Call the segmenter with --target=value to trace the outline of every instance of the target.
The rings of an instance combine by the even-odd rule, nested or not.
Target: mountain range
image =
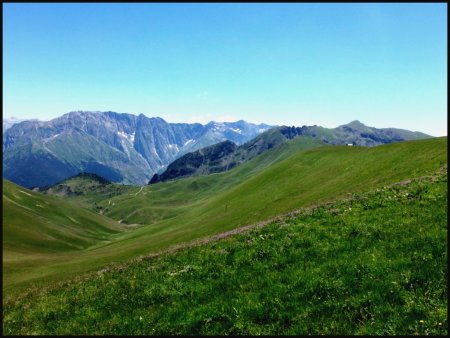
[[[423,133],[391,128],[378,129],[366,126],[357,120],[333,129],[316,126],[289,127],[287,126],[275,127],[265,124],[252,124],[242,120],[235,122],[210,122],[205,125],[197,123],[169,123],[158,117],[149,118],[142,114],[138,116],[108,111],[102,112],[74,111],[49,121],[28,120],[15,123],[3,132],[3,177],[26,188],[46,187],[83,172],[96,174],[112,182],[127,184],[143,185],[186,176],[193,176],[225,171],[243,163],[262,153],[291,139],[301,136],[307,136],[322,144],[372,146],[406,140],[411,140],[432,137]]]
[[[3,118],[2,125],[3,130],[2,128],[3,133],[8,129],[12,127],[15,124],[25,121],[30,120],[34,120],[36,121],[38,119],[22,119],[14,117],[10,117],[8,118]]]
[[[429,138],[430,136],[423,133],[391,128],[379,129],[367,126],[356,120],[333,129],[316,126],[289,127],[285,126],[275,127],[259,135],[253,139],[239,146],[228,140],[187,154],[172,162],[163,173],[154,175],[148,184],[152,184],[182,177],[195,176],[221,172],[229,170],[240,164],[244,163],[258,155],[289,140],[299,137],[311,137],[318,143],[323,144],[365,146],[375,146],[399,141]]]
[[[113,182],[128,184],[146,184],[154,174],[182,155],[225,140],[229,140],[237,144],[242,144],[272,127],[268,125],[248,123],[242,120],[235,122],[211,122],[205,125],[197,123],[169,123],[159,117],[149,118],[144,115],[121,114],[109,111],[101,112],[75,111],[49,121],[24,121],[13,125],[3,133],[3,176],[11,181],[27,188],[49,186],[81,172],[85,172],[97,174]]]

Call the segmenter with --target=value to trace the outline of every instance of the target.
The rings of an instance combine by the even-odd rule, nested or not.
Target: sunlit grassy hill
[[[36,264],[27,257],[20,258],[25,267],[19,271],[7,262],[4,266],[4,293],[14,294],[32,285],[44,285],[51,280],[66,279],[111,263],[123,262],[140,255],[164,249],[177,244],[268,219],[295,209],[345,197],[352,193],[366,191],[393,183],[424,175],[437,170],[447,163],[447,137],[395,143],[372,148],[337,146],[320,146],[310,138],[298,137],[247,162],[227,172],[160,183],[150,186],[129,188],[125,193],[115,196],[104,195],[96,201],[98,209],[107,216],[130,226],[128,231],[112,235],[105,241],[92,242],[92,246],[72,254],[40,260]],[[7,241],[16,241],[14,233],[7,233]],[[11,213],[3,218],[4,224],[10,222]]]
[[[54,283],[43,289],[35,289],[24,296],[6,301],[3,308],[3,334],[99,335],[312,335],[444,335],[448,334],[447,245],[447,170],[446,166],[426,176],[352,195],[345,199],[304,209],[268,223],[263,227],[255,227],[221,239],[212,238],[204,244],[121,264],[116,264],[65,283]]]
[[[3,246],[3,284],[12,286],[23,280],[29,282],[34,278],[43,276],[33,274],[33,270],[37,267],[44,266],[55,260],[63,260],[78,254],[84,249],[101,242],[107,241],[124,230],[123,226],[109,218],[76,206],[59,198],[48,196],[23,188],[3,179],[3,207],[2,224]]]
[[[123,227],[115,221],[85,209],[79,208],[61,199],[47,196],[28,190],[3,179],[3,250],[24,253],[53,253],[84,249],[108,237],[112,234],[123,231]]]
[[[297,207],[343,196],[353,191],[366,190],[379,185],[419,175],[442,166],[447,161],[446,138],[404,142],[371,148],[360,147],[328,146],[301,151],[294,148],[303,142],[300,138],[289,142],[272,152],[268,152],[229,172],[159,184],[144,188],[139,195],[118,196],[102,203],[107,209],[106,214],[115,219],[126,219],[128,223],[149,224],[166,217],[158,212],[159,208],[168,206],[174,212],[168,215],[166,224],[181,224],[190,223],[193,227],[197,224],[213,224],[222,229],[259,220],[285,212]],[[175,216],[179,210],[184,221],[180,222]]]
[[[100,201],[135,190],[136,186],[113,183],[95,174],[81,173],[67,179],[57,184],[40,190],[43,194],[60,196],[80,206],[84,206],[98,212],[96,201]]]
[[[191,210],[194,205],[201,205],[244,182],[273,165],[299,152],[323,146],[322,142],[307,135],[282,144],[227,172],[183,179],[147,186],[130,193],[115,196],[97,204],[105,208],[105,214],[115,219],[121,219],[128,223],[151,224]]]

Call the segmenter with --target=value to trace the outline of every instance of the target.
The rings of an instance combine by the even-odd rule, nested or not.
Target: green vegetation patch
[[[59,253],[67,251],[84,249],[103,240],[109,239],[111,235],[120,233],[123,229],[117,222],[93,212],[76,206],[66,201],[50,196],[46,196],[23,188],[13,183],[3,179],[3,213],[2,217],[3,223],[2,231],[3,235],[3,253],[10,257],[14,256],[12,252],[32,255],[40,253]]]
[[[83,246],[79,245],[80,250],[65,251],[65,255],[36,256],[31,247],[26,256],[18,256],[14,246],[4,249],[3,286],[4,298],[17,294],[29,287],[40,287],[58,280],[66,280],[90,271],[94,271],[111,262],[125,262],[140,255],[152,253],[182,243],[263,221],[299,208],[347,197],[353,193],[359,193],[415,177],[419,177],[434,172],[447,163],[447,137],[403,142],[371,148],[336,146],[319,146],[308,138],[299,137],[265,153],[227,172],[166,182],[144,187],[128,187],[126,192],[116,192],[108,185],[102,193],[97,188],[85,195],[67,199],[77,205],[93,200],[92,208],[99,212],[88,217],[114,218],[125,231],[99,236],[93,232]],[[24,222],[15,222],[14,228],[21,231],[4,232],[4,243],[23,243],[19,236],[25,236],[24,229],[29,229],[40,234],[40,230],[45,224],[29,224]],[[50,196],[59,208],[55,214],[64,218],[65,211],[57,201],[65,202],[58,196]],[[87,229],[76,223],[69,223],[71,230],[78,229],[83,237]],[[74,184],[72,188],[90,185],[89,180]],[[3,217],[4,224],[12,224],[9,215]],[[35,247],[41,243],[33,237],[30,243]],[[57,230],[59,225],[68,223],[52,222]],[[75,244],[62,238],[64,243]],[[48,218],[52,217],[50,208]]]
[[[435,175],[372,190],[366,193],[353,194],[348,199],[312,207],[270,223],[266,226],[206,244],[103,269],[69,282],[56,284],[44,289],[35,290],[9,300],[4,305],[3,333],[8,334],[115,334],[119,335],[140,334],[296,334],[439,335],[448,334],[447,248],[447,167]]]
[[[112,183],[95,174],[82,173],[65,180],[63,182],[41,190],[44,194],[63,197],[80,206],[88,208],[99,213],[103,213],[103,209],[97,204],[100,201],[109,199],[114,196],[126,194],[140,188],[134,186]]]

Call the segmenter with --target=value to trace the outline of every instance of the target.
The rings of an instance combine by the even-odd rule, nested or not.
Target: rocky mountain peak
[[[5,177],[26,187],[33,187],[54,184],[56,179],[60,180],[80,172],[92,172],[112,181],[128,184],[144,184],[155,173],[185,154],[222,141],[229,140],[237,144],[242,144],[261,133],[262,126],[249,123],[238,127],[233,123],[221,123],[211,122],[208,127],[200,124],[170,123],[159,117],[147,117],[143,114],[137,115],[107,111],[79,111],[71,112],[49,121],[33,122],[27,121],[12,127],[3,134],[3,148],[4,152],[3,165]],[[39,169],[32,163],[39,163]]]

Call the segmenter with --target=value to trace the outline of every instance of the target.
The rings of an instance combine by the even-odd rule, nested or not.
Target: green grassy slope
[[[412,177],[429,169],[435,169],[446,162],[445,148],[436,143],[436,148],[429,149],[431,143],[423,142],[403,142],[388,146],[372,148],[338,146],[334,147],[323,147],[299,153],[275,165],[246,181],[234,189],[214,199],[203,207],[201,219],[215,222],[219,226],[227,228],[227,224],[239,222],[244,224],[257,219],[263,219],[292,209],[300,205],[306,205],[341,196],[347,193],[369,189],[384,183],[400,180],[407,175]],[[224,206],[228,205],[226,213]]]
[[[20,276],[22,269],[28,266],[35,267],[49,260],[83,250],[93,245],[110,239],[124,230],[123,226],[111,219],[78,207],[70,203],[57,198],[43,195],[23,188],[3,179],[3,213],[2,217],[3,253],[3,281],[7,284],[17,281],[12,275]]]
[[[81,250],[108,237],[110,234],[117,233],[124,230],[117,222],[87,210],[79,208],[67,202],[27,190],[3,179],[3,245],[8,251],[29,252],[56,252],[72,250]]]
[[[4,304],[3,333],[10,334],[157,335],[216,335],[324,335],[448,335],[447,244],[447,168],[436,174],[400,184],[372,190],[363,194],[352,194],[348,199],[307,209],[269,224],[222,240],[109,268],[66,283],[55,284],[43,290],[37,290]]]
[[[272,165],[296,153],[324,145],[321,141],[307,136],[303,136],[291,141],[283,143],[278,148],[272,149],[237,167],[227,172],[222,173],[184,179],[147,186],[142,189],[138,188],[129,191],[129,193],[98,201],[98,206],[104,208],[106,215],[117,220],[121,219],[127,223],[150,224],[175,216],[191,209],[195,206],[203,204],[212,198],[236,186]]]
[[[164,203],[175,206],[183,205],[182,196],[185,200],[186,209],[182,214],[183,222],[175,217],[164,222],[166,231],[169,226],[186,229],[186,233],[206,226],[209,231],[212,226],[222,230],[260,220],[291,210],[297,207],[335,198],[353,191],[358,191],[412,177],[438,168],[447,161],[446,146],[446,138],[421,141],[404,142],[373,148],[329,146],[301,152],[268,166],[262,171],[250,172],[250,168],[255,167],[253,161],[227,173],[183,180],[153,186],[161,190],[151,191],[141,197],[149,203],[162,201],[162,196],[155,195],[159,192],[170,198]],[[118,197],[112,199],[116,205],[107,214],[114,218],[125,216],[135,203],[135,199],[125,200]],[[227,184],[228,181],[240,176],[243,172],[249,175],[239,184]],[[188,191],[194,182],[203,188],[202,192]],[[143,234],[146,230],[142,228],[136,233]],[[145,218],[135,218],[131,220],[145,221]],[[268,157],[261,157],[257,160],[263,161]],[[224,185],[227,189],[219,190]],[[187,203],[193,200],[198,203]]]
[[[118,184],[116,183],[112,183],[94,174],[82,173],[67,179],[40,192],[49,195],[63,196],[66,199],[80,206],[82,206],[98,212],[101,209],[97,207],[97,201],[107,200],[113,196],[120,195],[136,190],[136,186]]]
[[[300,151],[322,146],[322,142],[308,136],[302,136],[291,141],[286,142],[275,149],[272,149],[231,171],[217,175],[213,174],[195,179],[189,180],[183,179],[172,182],[145,187],[127,186],[113,183],[105,184],[99,182],[88,175],[78,175],[62,182],[43,192],[52,195],[58,195],[70,200],[78,205],[90,208],[95,211],[102,211],[108,216],[126,223],[151,224],[173,216],[190,208],[195,204],[202,203],[212,195],[218,194],[242,182],[273,164],[286,158]]]
[[[47,264],[31,265],[19,272],[12,271],[9,279],[4,284],[4,292],[14,293],[30,285],[44,284],[53,279],[63,279],[90,270],[98,268],[107,263],[125,261],[138,255],[166,248],[172,245],[204,236],[211,235],[243,225],[260,221],[302,207],[345,196],[349,193],[362,191],[429,173],[447,163],[447,137],[418,141],[402,142],[371,148],[327,146],[298,152],[289,150],[304,148],[304,144],[294,142],[284,145],[276,152],[268,152],[228,172],[164,183],[142,188],[136,188],[123,195],[101,201],[108,216],[117,220],[121,219],[130,224],[137,223],[143,225],[118,235],[110,242],[99,243],[86,250],[60,260],[54,259]]]

